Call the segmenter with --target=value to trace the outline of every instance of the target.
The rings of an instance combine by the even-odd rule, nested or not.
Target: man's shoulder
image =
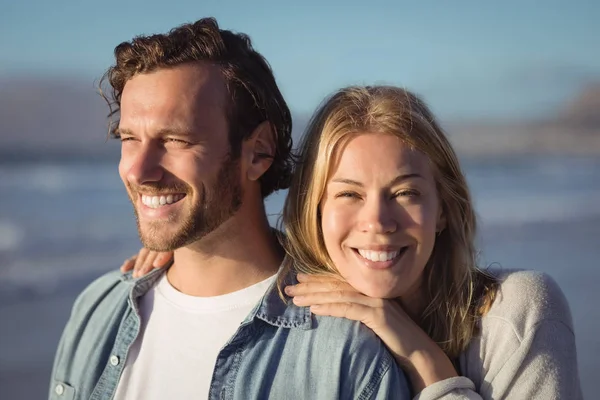
[[[397,366],[393,357],[380,339],[372,330],[361,323],[343,318],[320,316],[315,316],[317,336],[326,341],[324,355],[332,361],[334,353],[339,352],[340,360],[348,375],[342,376],[341,380],[345,386],[342,390],[342,398],[376,399],[383,398],[408,398],[408,385],[402,372]]]
[[[118,270],[114,270],[106,273],[96,279],[83,290],[76,299],[72,310],[71,319],[81,317],[86,314],[91,310],[97,308],[102,304],[104,308],[113,308],[125,302],[133,284],[130,274],[124,274]]]
[[[373,331],[360,322],[338,317],[320,316],[313,315],[314,327],[317,328],[314,333],[325,340],[332,342],[332,346],[337,347],[341,347],[350,354],[365,352],[372,352],[381,353],[382,357],[386,355],[387,351],[381,340],[377,337]]]
[[[87,397],[93,389],[107,361],[109,353],[113,346],[121,321],[129,306],[127,301],[133,282],[128,274],[123,274],[118,271],[111,271],[99,277],[86,287],[78,296],[72,308],[70,317],[64,329],[55,357],[52,375],[50,396],[54,396],[54,388],[76,388]]]
[[[273,354],[269,351],[265,351],[264,346],[282,347],[277,352],[277,365],[289,373],[288,377],[294,377],[293,381],[304,382],[313,382],[312,392],[320,398],[382,399],[395,398],[401,399],[408,398],[408,386],[404,375],[383,343],[370,329],[361,323],[343,318],[311,315],[309,324],[293,327],[277,325],[272,327],[279,332],[274,336],[268,332],[270,338],[280,337],[281,341],[263,341],[257,350],[261,354]],[[286,391],[290,386],[289,382],[285,386]],[[276,383],[276,392],[281,387]],[[305,386],[299,385],[300,390]]]

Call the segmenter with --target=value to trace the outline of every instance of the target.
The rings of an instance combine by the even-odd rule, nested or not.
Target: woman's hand
[[[362,322],[377,334],[395,357],[397,361],[409,376],[414,390],[418,393],[427,386],[441,380],[458,376],[451,362],[442,350],[405,312],[397,301],[373,298],[364,295],[342,280],[330,277],[298,274],[299,285],[285,287],[285,293],[292,297],[295,304],[299,306],[310,306],[311,312],[318,315],[341,317]]]
[[[143,276],[152,271],[152,269],[166,267],[173,257],[173,252],[158,252],[149,250],[145,248],[142,248],[137,255],[135,255],[124,261],[123,265],[119,268],[123,273],[133,269],[133,274],[131,275],[135,278]]]

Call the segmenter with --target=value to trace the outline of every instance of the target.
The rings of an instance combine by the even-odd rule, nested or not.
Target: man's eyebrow
[[[131,130],[124,128],[117,128],[115,131],[115,135],[118,136],[126,135],[133,136],[133,132]]]
[[[156,136],[188,136],[192,133],[185,129],[173,128],[163,128],[156,132]],[[124,135],[129,136],[136,136],[132,130],[125,128],[117,128],[115,132],[118,136]]]
[[[387,186],[393,186],[402,182],[409,179],[417,178],[424,179],[424,177],[417,173],[411,173],[407,174],[400,175],[395,178],[389,182]],[[350,179],[344,178],[337,178],[330,181],[334,183],[339,183],[346,184],[359,187],[364,187],[364,183]]]
[[[186,129],[179,128],[173,127],[175,128],[165,128],[158,130],[157,135],[160,136],[187,136],[192,135],[190,131]]]

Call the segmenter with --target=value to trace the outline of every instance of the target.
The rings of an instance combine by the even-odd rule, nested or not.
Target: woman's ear
[[[257,181],[269,168],[272,164],[276,149],[275,136],[271,125],[268,121],[264,121],[255,128],[250,137],[242,144],[242,157],[246,166],[246,171],[247,179],[253,181]]]
[[[438,234],[438,235],[446,228],[447,224],[447,220],[442,206],[441,205],[438,214],[436,225],[436,234]]]

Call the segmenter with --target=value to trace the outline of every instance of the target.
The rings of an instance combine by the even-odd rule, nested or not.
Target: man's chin
[[[173,241],[165,240],[161,240],[156,238],[148,239],[141,236],[141,241],[144,247],[149,250],[159,252],[171,252],[177,249],[178,247]]]
[[[140,229],[139,232],[140,239],[145,248],[153,251],[162,252],[169,252],[181,247],[185,246],[187,241],[179,234],[174,233],[170,235],[167,229],[162,229],[157,231],[151,230],[150,231]]]

